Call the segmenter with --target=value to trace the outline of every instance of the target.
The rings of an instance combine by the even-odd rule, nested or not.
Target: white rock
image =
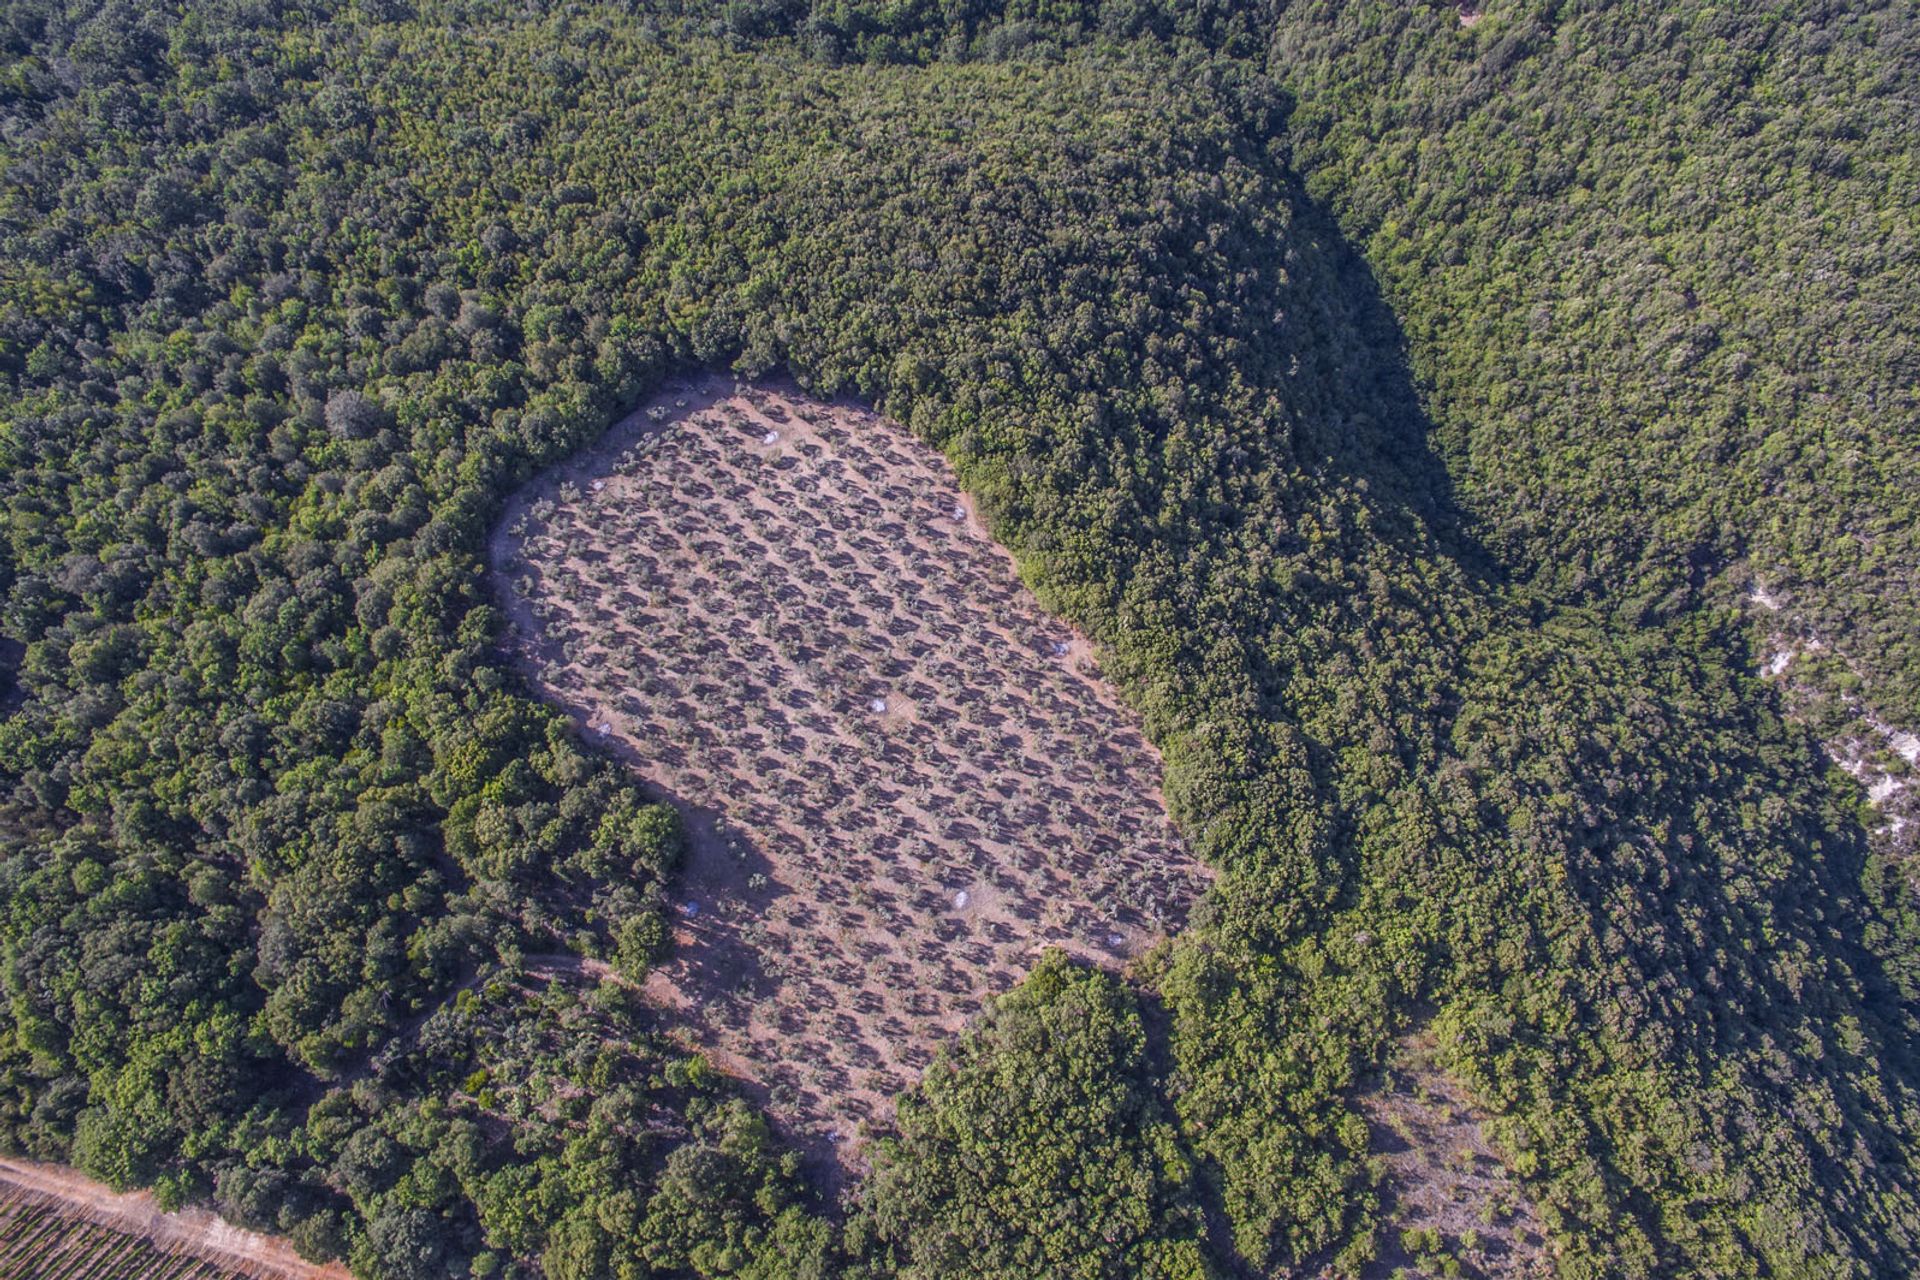
[[[768,431],[763,437],[763,445],[772,445],[778,442],[780,437],[778,431]]]
[[[970,899],[967,891],[962,890],[954,894],[953,903],[955,910],[962,910],[966,908]]]
[[[1907,732],[1897,732],[1890,737],[1890,745],[1909,765],[1920,766],[1920,736]]]

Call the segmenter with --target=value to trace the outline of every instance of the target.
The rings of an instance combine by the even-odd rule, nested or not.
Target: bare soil
[[[338,1265],[320,1266],[306,1262],[286,1242],[240,1229],[201,1209],[164,1213],[148,1193],[121,1194],[63,1167],[0,1157],[0,1280],[72,1275],[119,1280],[351,1280],[348,1271]]]
[[[993,993],[1012,987],[1048,946],[1116,967],[1180,924],[1208,876],[1167,824],[1158,756],[1097,674],[1088,641],[1042,611],[977,518],[943,458],[894,424],[855,404],[809,401],[785,383],[743,387],[713,379],[677,385],[615,427],[600,445],[517,494],[490,545],[515,656],[535,685],[684,813],[690,859],[675,902],[676,952],[648,981],[647,993],[717,1065],[750,1083],[784,1131],[840,1169],[858,1169],[857,1145],[886,1121],[889,1104]]]
[[[1365,1280],[1452,1274],[1502,1280],[1544,1280],[1555,1272],[1545,1230],[1500,1154],[1490,1144],[1483,1129],[1485,1119],[1458,1084],[1433,1062],[1431,1041],[1417,1037],[1405,1041],[1381,1085],[1360,1097],[1359,1105],[1371,1128],[1371,1154],[1383,1165],[1384,1230],[1377,1260],[1362,1273]],[[1458,1270],[1447,1271],[1448,1259]]]

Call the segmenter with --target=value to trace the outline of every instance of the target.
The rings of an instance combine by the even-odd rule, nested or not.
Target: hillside
[[[1364,1274],[1486,1252],[1401,1216],[1434,1153],[1381,1159],[1383,1115],[1469,1143],[1532,1251],[1565,1276],[1902,1276],[1920,1253],[1920,1014],[1910,842],[1841,764],[1905,776],[1895,736],[1920,724],[1916,615],[1913,7],[1777,5],[1761,20],[1700,4],[833,5],[21,2],[0,13],[0,626],[8,686],[0,735],[0,1148],[223,1215],[368,1276],[1250,1276]],[[1212,879],[1181,931],[1116,974],[1053,955],[986,1009],[933,1009],[947,1047],[907,1057],[869,1175],[837,1198],[806,1176],[773,1100],[692,1053],[646,978],[690,961],[686,886],[701,884],[700,805],[772,799],[685,786],[678,753],[713,736],[671,696],[608,741],[555,708],[543,665],[518,662],[487,540],[563,464],[675,379],[770,377],[870,406],[938,452],[1041,610],[1081,635],[1160,760],[1166,818]],[[621,692],[734,600],[691,571],[593,654]],[[737,481],[696,451],[632,463],[638,493]],[[1005,855],[1055,875],[1098,822],[1063,819]],[[647,546],[580,528],[565,535],[604,564]],[[1392,1082],[1409,1042],[1435,1085],[1409,1104]],[[825,866],[857,833],[826,821],[805,855]],[[1185,892],[1160,885],[1143,917],[1179,923]],[[549,610],[605,586],[556,573]],[[878,768],[847,735],[848,780]],[[1106,807],[1161,802],[1129,781]]]

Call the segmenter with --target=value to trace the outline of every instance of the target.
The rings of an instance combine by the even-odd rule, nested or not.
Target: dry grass
[[[1116,965],[1180,923],[1206,877],[1166,823],[1157,755],[1096,676],[1086,641],[1043,613],[974,517],[944,460],[893,424],[855,406],[807,401],[788,387],[679,386],[617,427],[600,446],[517,496],[493,542],[494,564],[524,670],[593,739],[618,752],[687,815],[692,851],[678,900],[677,952],[647,988],[719,1065],[753,1083],[782,1127],[817,1151],[847,1150],[990,994],[1011,987],[1046,946]]]

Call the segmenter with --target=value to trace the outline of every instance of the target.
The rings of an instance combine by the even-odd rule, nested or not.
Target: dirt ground
[[[1379,1086],[1363,1094],[1358,1103],[1372,1130],[1371,1152],[1384,1168],[1384,1222],[1377,1261],[1362,1273],[1365,1280],[1455,1275],[1502,1280],[1543,1280],[1555,1273],[1545,1233],[1529,1201],[1484,1132],[1484,1118],[1457,1083],[1433,1062],[1431,1042],[1418,1037],[1407,1040]]]
[[[351,1280],[343,1266],[317,1266],[302,1260],[286,1242],[236,1228],[203,1209],[163,1213],[148,1193],[119,1194],[67,1168],[0,1157],[0,1280],[17,1280],[66,1275],[147,1280]]]
[[[809,401],[789,385],[679,384],[614,428],[601,444],[517,495],[491,542],[495,578],[523,670],[593,741],[617,753],[688,818],[690,858],[675,901],[677,953],[648,982],[648,993],[718,1065],[750,1083],[785,1132],[839,1170],[859,1168],[858,1144],[885,1122],[888,1104],[991,994],[1012,987],[1047,946],[1116,967],[1180,924],[1207,876],[1166,822],[1158,756],[1098,677],[1088,643],[1041,610],[975,516],[943,458],[895,425],[854,404]]]

